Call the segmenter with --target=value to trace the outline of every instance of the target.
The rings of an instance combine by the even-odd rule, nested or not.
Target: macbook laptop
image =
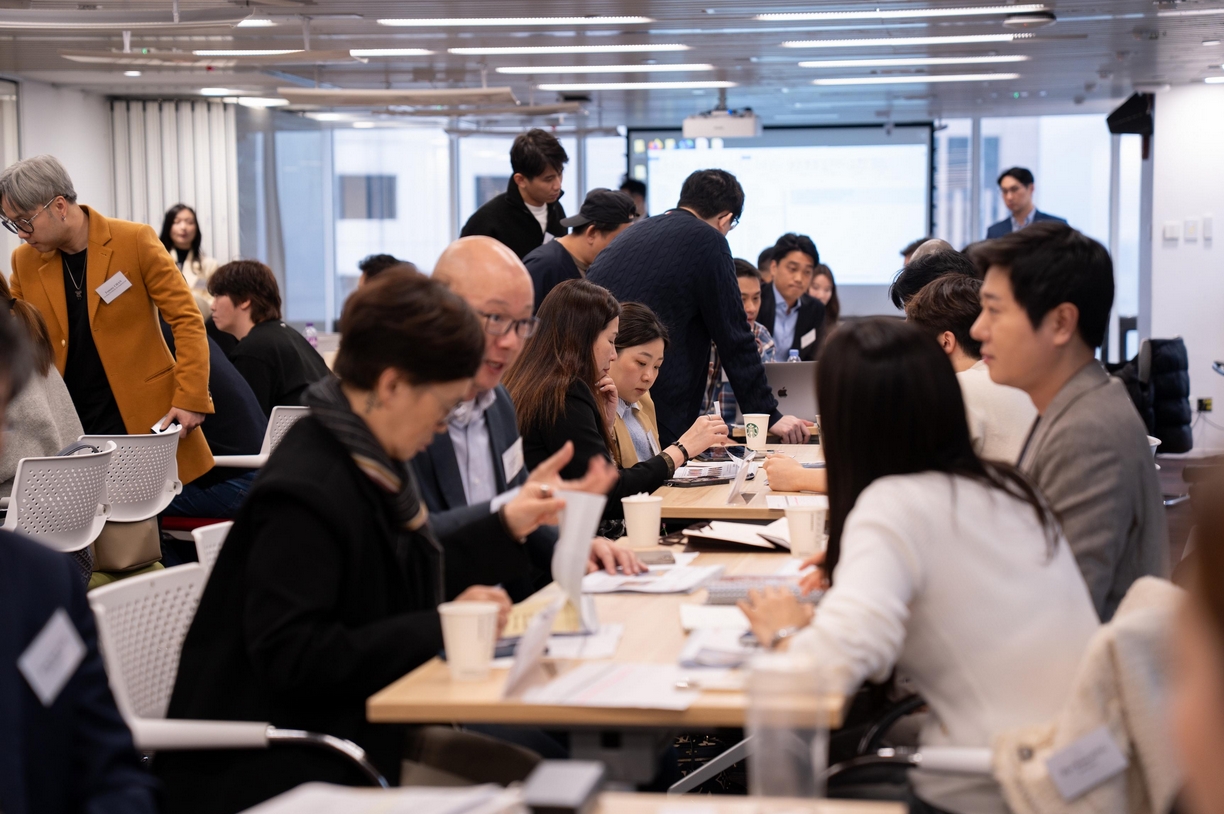
[[[816,390],[816,362],[783,362],[763,364],[771,390],[778,401],[780,412],[785,415],[792,415],[805,420],[814,421],[819,411]]]

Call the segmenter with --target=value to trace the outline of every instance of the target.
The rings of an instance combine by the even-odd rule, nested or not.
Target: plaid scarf
[[[428,510],[421,502],[411,468],[389,456],[361,417],[354,413],[338,378],[328,376],[310,386],[303,395],[303,404],[311,408],[311,415],[344,446],[357,466],[378,488],[399,531],[396,547],[396,554],[408,577],[421,566],[426,565],[434,572],[431,589],[436,602],[444,601],[445,595],[442,546],[434,536],[428,524]]]

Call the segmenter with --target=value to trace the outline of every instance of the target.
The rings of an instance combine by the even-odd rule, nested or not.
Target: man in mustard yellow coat
[[[45,155],[19,161],[0,172],[0,207],[3,225],[26,242],[12,254],[11,294],[36,306],[44,316],[55,353],[55,365],[63,376],[86,434],[147,434],[155,424],[179,423],[183,428],[177,456],[179,480],[188,483],[213,467],[213,459],[199,424],[214,410],[208,389],[209,353],[203,320],[185,280],[150,226],[108,218],[79,204],[70,177],[56,158]],[[158,319],[159,312],[169,325],[175,338],[177,362],[164,341]]]

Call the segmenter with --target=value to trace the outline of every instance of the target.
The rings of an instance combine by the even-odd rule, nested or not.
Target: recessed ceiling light
[[[347,117],[343,114],[334,112],[313,112],[304,114],[307,117],[317,121],[328,122],[342,121]]]
[[[642,64],[620,65],[583,65],[561,66],[524,66],[500,67],[496,69],[496,73],[519,75],[542,74],[618,73],[680,72],[695,71],[709,71],[714,69],[713,64],[696,63],[682,64]]]
[[[273,27],[278,24],[267,16],[251,16],[238,23],[236,27],[256,28],[263,27]]]
[[[142,72],[138,70],[128,70],[123,72],[124,77],[138,77],[142,75]]]
[[[1007,33],[1003,34],[957,35],[914,37],[859,38],[853,39],[804,40],[783,42],[781,46],[790,48],[857,47],[956,44],[1007,42],[1033,38],[1032,33]]]
[[[811,68],[835,68],[890,67],[924,66],[943,65],[1009,63],[1028,61],[1030,57],[1023,55],[996,55],[994,56],[948,57],[915,57],[805,61],[798,63],[798,67]]]
[[[1205,39],[1201,42],[1203,46],[1215,46],[1220,45],[1221,41],[1222,40],[1213,38],[1214,39]]]
[[[1041,4],[990,6],[968,8],[929,8],[851,11],[795,12],[772,13],[756,15],[755,19],[772,21],[791,20],[817,20],[886,19],[997,15],[1038,12],[1048,10],[1048,6]]]
[[[357,121],[352,123],[352,127],[359,129],[369,129],[375,127],[375,123],[371,121]]]
[[[304,49],[251,49],[247,50],[239,49],[228,49],[226,50],[196,50],[192,52],[194,56],[215,57],[269,56],[276,56],[299,53]]]
[[[628,82],[540,84],[536,88],[546,91],[618,90],[668,90],[729,88],[737,86],[735,82],[710,80],[709,81],[675,82]]]
[[[233,95],[235,92],[227,88],[213,87],[200,88],[199,94],[206,96],[226,96]]]
[[[1012,73],[987,73],[985,74],[936,75],[888,77],[845,77],[813,80],[811,84],[821,86],[875,85],[888,84],[912,84],[962,82],[1011,80],[1019,78],[1020,74]]]
[[[1210,84],[1224,84],[1224,76],[1212,76],[1204,79],[1204,82]]]
[[[448,53],[459,55],[516,55],[561,54],[620,53],[671,52],[690,50],[690,46],[672,43],[670,44],[644,44],[557,46],[470,47],[448,48]]]
[[[377,48],[373,49],[350,49],[349,53],[354,57],[362,58],[375,57],[388,57],[419,56],[430,55],[434,53],[433,51],[419,48]]]
[[[238,97],[238,104],[248,107],[257,108],[267,108],[284,106],[289,104],[288,100],[282,98],[268,97]]]
[[[380,25],[402,27],[456,27],[521,26],[576,25],[635,24],[654,22],[653,18],[638,16],[593,16],[547,17],[464,18],[386,18],[376,20]]]

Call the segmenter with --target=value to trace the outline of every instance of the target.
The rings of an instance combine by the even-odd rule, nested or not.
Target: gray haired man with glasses
[[[517,601],[549,579],[552,550],[556,540],[556,527],[535,527],[532,519],[539,515],[533,503],[550,494],[550,487],[532,482],[526,469],[514,406],[500,379],[521,353],[525,343],[536,331],[538,319],[532,316],[534,295],[531,277],[517,256],[501,242],[487,236],[470,236],[452,243],[439,258],[432,276],[465,300],[481,319],[487,337],[484,361],[474,377],[472,398],[459,404],[448,418],[445,431],[438,433],[425,452],[414,457],[412,465],[435,532],[444,537],[446,529],[460,526],[493,512],[499,513],[506,532],[526,545],[535,573],[532,580],[505,584]],[[592,549],[593,564],[614,569],[619,565],[633,572],[639,565],[631,552],[598,539]],[[565,487],[583,490],[586,484],[580,481]]]

